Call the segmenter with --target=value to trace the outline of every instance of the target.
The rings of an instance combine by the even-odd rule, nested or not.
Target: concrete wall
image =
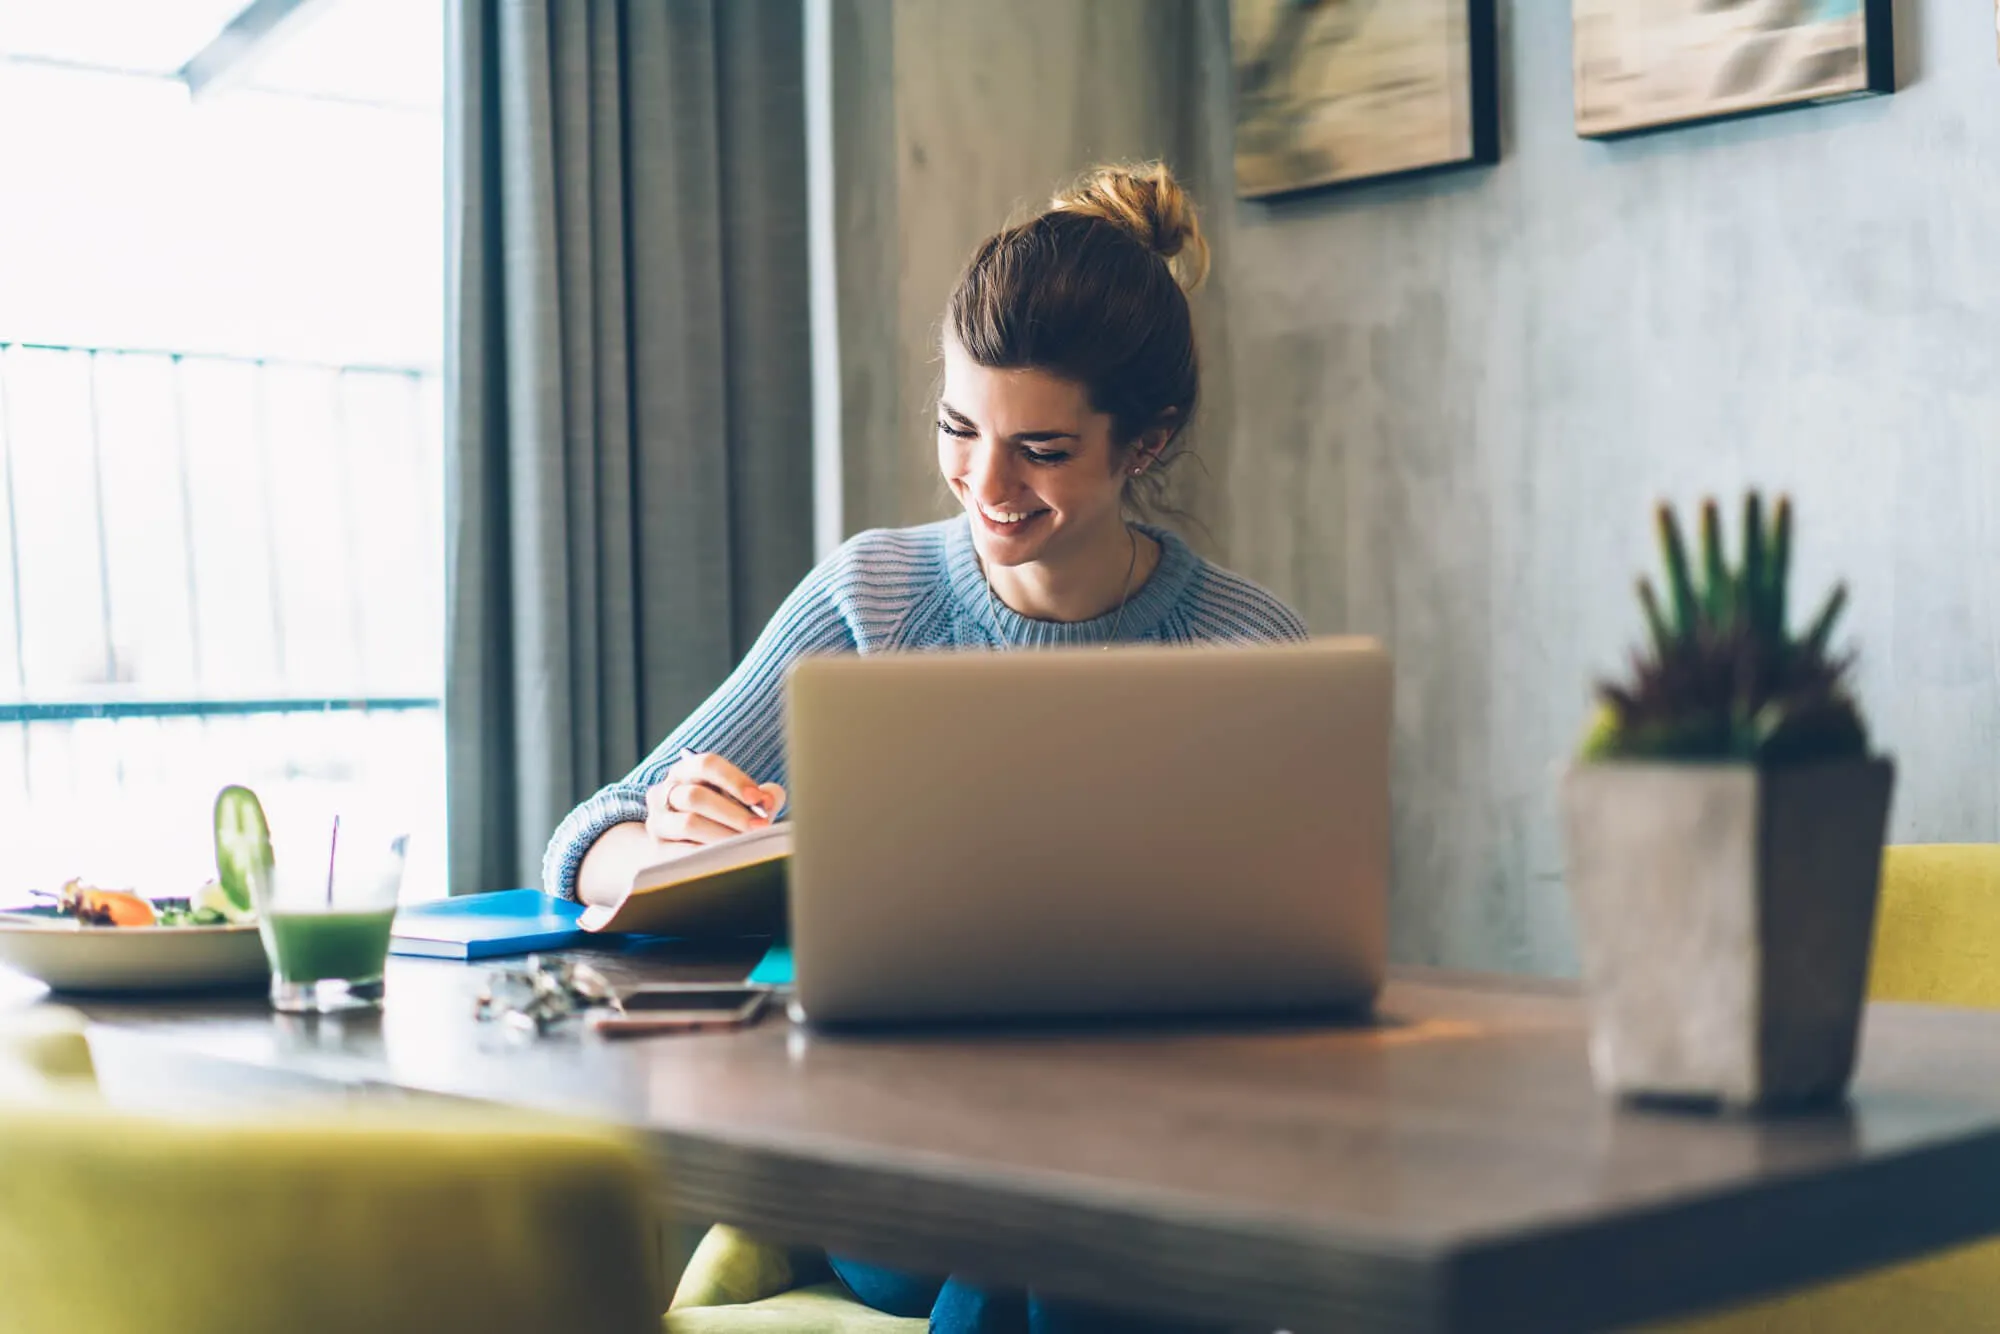
[[[1567,4],[1521,0],[1502,9],[1503,162],[1487,170],[1237,211],[1227,274],[1236,391],[1225,557],[1293,600],[1314,627],[1381,633],[1398,659],[1394,952],[1400,959],[1561,973],[1575,968],[1553,803],[1553,777],[1583,723],[1591,677],[1615,667],[1638,626],[1631,579],[1652,565],[1647,512],[1655,497],[1736,496],[1746,484],[1790,491],[1800,515],[1795,603],[1847,578],[1864,705],[1900,768],[1893,834],[1901,840],[2000,840],[2000,82],[1990,5],[1962,0],[1899,3],[1904,89],[1891,96],[1605,145],[1572,134]]]
[[[1053,190],[1096,162],[1164,158],[1201,185],[1229,166],[1212,160],[1217,120],[1200,94],[1198,62],[1227,56],[1197,47],[1197,0],[1010,0],[1005,5],[943,0],[818,0],[831,5],[829,100],[837,303],[841,494],[837,537],[869,526],[920,522],[949,511],[934,463],[935,338],[945,302],[965,259],[982,238],[1023,213],[1044,206]],[[1217,281],[1196,298],[1198,330],[1212,348],[1225,348],[1223,284]],[[1205,378],[1206,419],[1228,421],[1229,363],[1217,353]],[[1188,497],[1198,518],[1213,513],[1226,431],[1220,432],[1205,489],[1197,476]]]
[[[1064,177],[1104,157],[1166,155],[1199,191],[1219,270],[1199,304],[1208,400],[1192,491],[1197,544],[1291,599],[1317,630],[1380,633],[1398,658],[1394,954],[1404,960],[1561,973],[1575,968],[1554,812],[1554,777],[1582,724],[1591,677],[1615,667],[1638,627],[1631,580],[1650,565],[1649,504],[1759,486],[1790,491],[1799,509],[1798,600],[1848,578],[1864,703],[1902,768],[1893,829],[1899,839],[2000,839],[2000,70],[1985,0],[1898,0],[1903,92],[1884,98],[1602,145],[1573,135],[1566,3],[1502,2],[1503,160],[1498,167],[1266,206],[1230,198],[1226,0],[815,1],[832,5],[842,532],[936,514],[928,418],[933,326],[958,266],[979,237]]]

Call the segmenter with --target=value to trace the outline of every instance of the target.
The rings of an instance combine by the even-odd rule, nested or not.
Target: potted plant
[[[1727,563],[1715,502],[1702,506],[1698,571],[1670,507],[1657,510],[1667,603],[1644,578],[1637,587],[1649,637],[1625,680],[1599,684],[1599,712],[1562,786],[1568,884],[1577,919],[1590,1027],[1590,1060],[1599,1087],[1617,1094],[1769,1108],[1838,1099],[1852,1077],[1894,765],[1870,754],[1866,729],[1848,685],[1852,657],[1830,647],[1847,592],[1837,585],[1800,636],[1787,629],[1787,594],[1792,538],[1791,505],[1781,497],[1768,524],[1754,492],[1745,500],[1740,560]]]

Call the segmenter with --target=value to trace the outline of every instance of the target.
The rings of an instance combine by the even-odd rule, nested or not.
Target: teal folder
[[[793,963],[790,948],[782,943],[770,947],[746,980],[750,983],[775,986],[787,986],[793,983]]]

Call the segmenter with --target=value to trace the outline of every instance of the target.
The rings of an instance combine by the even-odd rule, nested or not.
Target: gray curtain
[[[801,4],[789,0],[452,0],[449,252],[446,715],[450,875],[454,893],[537,883],[539,856],[554,825],[578,799],[631,766],[722,679],[811,560],[810,409]]]

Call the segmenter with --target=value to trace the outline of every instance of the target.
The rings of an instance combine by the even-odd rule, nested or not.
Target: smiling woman
[[[736,671],[631,774],[600,789],[563,820],[549,843],[542,870],[548,892],[602,904],[620,897],[639,869],[770,823],[786,802],[781,687],[790,664],[809,654],[937,648],[1008,649],[1141,641],[1168,644],[1278,642],[1306,637],[1298,617],[1263,589],[1202,559],[1168,529],[1137,521],[1198,402],[1199,370],[1185,290],[1203,277],[1208,256],[1190,203],[1164,166],[1099,168],[1034,218],[996,233],[978,247],[949,300],[941,348],[946,372],[938,409],[938,467],[965,514],[922,527],[864,532],[849,540],[791,593]],[[907,1277],[836,1259],[835,1267],[858,1297],[889,1310],[931,1317],[933,1330],[972,1329],[990,1296],[961,1282]],[[1032,1328],[1056,1328],[1072,1316],[1026,1296]],[[1103,1313],[1089,1312],[1073,1327],[1104,1329]]]
[[[1016,613],[1043,621],[1074,622],[1122,610],[1136,581],[1144,584],[1159,563],[1161,546],[1123,522],[1127,508],[1142,508],[1141,485],[1157,480],[1198,399],[1198,363],[1183,283],[1197,285],[1206,272],[1207,254],[1191,205],[1164,166],[1140,169],[1104,168],[1092,173],[1040,215],[995,234],[978,248],[949,301],[940,349],[946,369],[938,419],[940,472],[967,513],[991,592]]]
[[[945,347],[946,383],[940,406],[938,453],[941,473],[968,514],[976,548],[992,589],[1005,605],[1023,616],[1058,622],[1084,621],[1125,604],[1135,577],[1142,581],[1157,563],[1160,547],[1121,523],[1125,486],[1139,466],[1121,467],[1124,453],[1113,440],[1111,416],[1094,410],[1084,386],[1040,369],[995,370],[975,363],[952,341]]]
[[[804,654],[928,648],[1013,648],[1124,642],[1172,643],[1285,641],[1305,637],[1299,618],[1259,586],[1207,563],[1169,530],[1140,521],[1199,399],[1198,362],[1185,290],[1204,276],[1208,257],[1191,204],[1164,166],[1098,168],[1036,217],[997,232],[978,247],[949,299],[941,347],[946,370],[938,412],[938,467],[966,514],[923,527],[865,532],[849,540],[793,591],[734,673],[633,772],[586,799],[556,829],[543,862],[548,891],[598,904],[618,898],[639,868],[769,823],[785,804],[781,688],[787,667]]]

